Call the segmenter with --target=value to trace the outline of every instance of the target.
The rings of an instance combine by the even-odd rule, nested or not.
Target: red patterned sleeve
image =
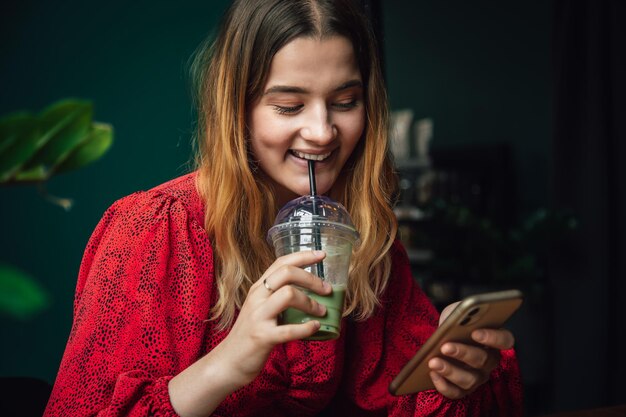
[[[172,377],[187,367],[204,353],[205,319],[209,316],[212,275],[212,253],[203,229],[176,198],[155,191],[134,194],[117,202],[106,212],[89,241],[80,269],[74,308],[74,322],[45,416],[176,416],[169,400],[167,384]]]
[[[346,377],[341,388],[350,400],[342,405],[347,415],[354,415],[423,416],[457,417],[466,416],[502,416],[517,417],[522,415],[522,390],[518,366],[513,350],[503,351],[500,365],[492,372],[489,382],[481,386],[473,393],[460,400],[449,400],[434,390],[427,391],[413,395],[395,397],[388,393],[388,384],[437,327],[439,314],[412,277],[406,253],[400,243],[395,243],[393,250],[393,275],[382,301],[383,305],[371,319],[356,323],[348,335],[346,351],[357,353],[351,358],[347,357]]]

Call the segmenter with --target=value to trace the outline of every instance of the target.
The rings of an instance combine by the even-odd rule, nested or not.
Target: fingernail
[[[430,376],[433,381],[433,382],[437,382],[441,380],[441,376],[436,372],[430,372]]]
[[[318,329],[321,327],[321,323],[319,321],[315,320],[312,321],[315,328]]]
[[[322,284],[323,288],[327,290],[327,289],[331,289],[332,288],[331,284],[324,280],[323,279]]]
[[[325,254],[325,252],[320,250],[314,250],[313,252],[315,256],[321,256]]]
[[[442,371],[444,368],[443,363],[441,363],[441,361],[434,359],[436,360],[431,360],[428,365],[429,365],[430,369],[434,371]]]
[[[321,315],[325,315],[326,311],[326,306],[325,306],[322,304],[318,304],[318,305],[317,309],[320,314]]]
[[[443,354],[451,356],[456,354],[457,352],[457,350],[456,346],[450,344],[447,344],[443,345],[441,350]]]
[[[478,330],[474,332],[474,339],[478,342],[484,342],[487,336],[485,331],[482,330]]]

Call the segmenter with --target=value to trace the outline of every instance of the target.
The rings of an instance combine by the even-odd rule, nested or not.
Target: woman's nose
[[[326,108],[318,108],[316,109],[312,109],[306,120],[305,124],[301,130],[301,135],[305,140],[315,142],[319,145],[324,145],[333,141],[336,137],[337,131],[330,118],[330,114]]]

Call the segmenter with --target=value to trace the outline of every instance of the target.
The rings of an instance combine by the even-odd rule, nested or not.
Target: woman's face
[[[266,83],[260,96],[249,109],[248,123],[251,146],[254,157],[274,187],[278,204],[283,204],[297,196],[309,194],[308,159],[314,159],[318,194],[327,193],[332,187],[363,133],[365,121],[362,80],[352,45],[345,37],[335,36],[321,40],[314,38],[298,38],[285,45],[273,57]]]

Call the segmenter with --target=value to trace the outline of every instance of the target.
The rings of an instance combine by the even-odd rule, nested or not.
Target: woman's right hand
[[[331,285],[301,268],[321,262],[326,254],[321,251],[302,251],[280,257],[270,266],[259,280],[251,287],[235,322],[227,337],[208,354],[172,379],[169,385],[170,399],[177,413],[182,416],[209,415],[227,395],[248,384],[261,372],[274,346],[290,341],[302,339],[312,335],[321,327],[319,321],[314,320],[301,324],[278,325],[278,315],[290,306],[311,315],[323,317],[326,313],[326,307],[309,297],[295,286],[307,289],[321,295],[329,295],[332,291]]]
[[[320,327],[319,321],[314,320],[301,324],[292,324],[278,325],[278,315],[289,307],[293,307],[313,316],[324,316],[327,308],[309,297],[295,286],[307,289],[321,295],[328,295],[332,290],[331,285],[301,268],[320,262],[326,255],[321,251],[302,251],[283,256],[277,259],[251,288],[235,322],[229,334],[222,343],[227,346],[225,360],[230,363],[235,374],[241,378],[241,383],[245,385],[252,381],[264,367],[268,357],[275,345],[308,337],[314,334]]]

